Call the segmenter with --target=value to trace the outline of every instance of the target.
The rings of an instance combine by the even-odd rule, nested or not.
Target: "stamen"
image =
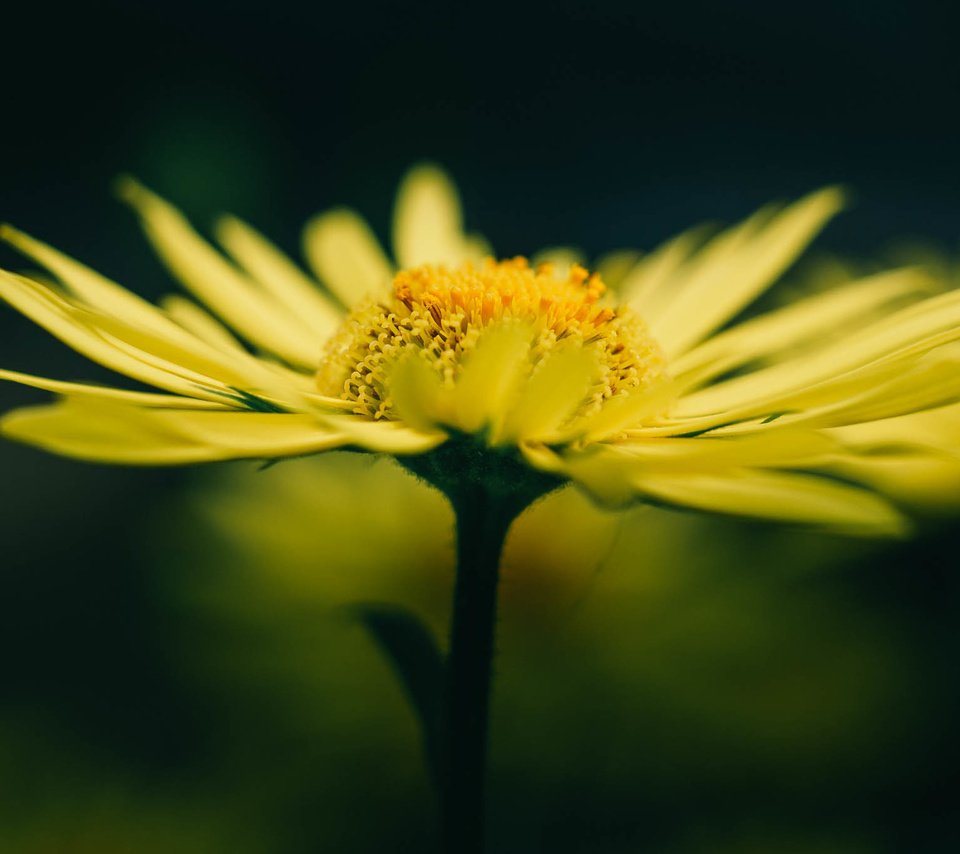
[[[496,262],[492,259],[455,268],[424,266],[397,273],[391,299],[367,302],[355,308],[327,346],[316,381],[321,392],[354,403],[353,412],[375,419],[392,417],[392,404],[384,382],[392,364],[412,349],[418,350],[448,386],[456,382],[464,361],[486,327],[511,317],[530,323],[532,330],[528,369],[533,373],[549,351],[558,346],[587,346],[595,350],[603,374],[577,414],[588,414],[610,397],[654,383],[666,375],[664,357],[642,320],[625,307],[598,304],[607,290],[599,275],[573,264],[566,278],[556,278],[552,264],[540,264],[534,271],[523,257]]]

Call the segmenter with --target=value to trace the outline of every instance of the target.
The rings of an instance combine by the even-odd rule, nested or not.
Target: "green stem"
[[[498,573],[502,549],[512,521],[539,498],[558,486],[556,477],[530,468],[515,451],[488,448],[473,436],[455,436],[430,453],[399,459],[412,473],[444,493],[450,501],[456,516],[457,564],[449,652],[446,662],[438,772],[442,849],[445,854],[483,854],[484,800],[489,702],[496,616]]]
[[[480,854],[483,850],[484,822],[484,788],[487,750],[488,718],[496,612],[499,562],[507,531],[519,508],[484,489],[484,485],[473,483],[451,495],[457,520],[457,568],[447,669],[444,764],[440,794],[442,848],[445,854]]]

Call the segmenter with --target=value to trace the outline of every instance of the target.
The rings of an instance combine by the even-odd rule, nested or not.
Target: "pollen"
[[[531,374],[551,351],[559,347],[590,347],[597,357],[600,374],[578,414],[587,414],[614,396],[656,383],[666,376],[665,360],[658,344],[650,335],[641,317],[610,300],[600,276],[574,264],[565,276],[557,276],[550,263],[532,267],[524,257],[500,261],[490,259],[453,268],[426,265],[397,273],[390,298],[366,301],[353,309],[326,347],[316,381],[321,392],[354,403],[353,411],[376,420],[393,418],[392,405],[387,389],[387,375],[400,357],[415,349],[438,373],[444,382],[452,387],[483,332],[492,325],[513,319],[528,323],[532,332],[528,364]]]

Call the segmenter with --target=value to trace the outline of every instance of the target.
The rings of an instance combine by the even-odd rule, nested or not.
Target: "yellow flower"
[[[115,463],[167,464],[240,458],[278,458],[346,447],[397,455],[421,473],[437,464],[468,467],[447,474],[472,478],[474,464],[575,482],[600,502],[616,507],[638,500],[823,526],[854,533],[898,533],[906,526],[902,515],[870,485],[870,457],[894,446],[912,462],[956,458],[956,437],[934,429],[915,439],[904,416],[946,405],[960,398],[960,373],[952,343],[960,337],[960,292],[924,297],[928,282],[911,268],[870,276],[733,326],[729,324],[774,282],[843,203],[840,191],[825,189],[786,207],[770,207],[707,240],[700,229],[682,235],[620,271],[616,294],[579,265],[529,265],[523,258],[493,261],[481,239],[464,234],[455,189],[437,169],[421,166],[405,178],[394,218],[395,269],[362,219],[348,210],[329,211],[307,224],[304,240],[305,257],[326,291],[251,227],[231,217],[217,223],[216,236],[226,256],[202,239],[175,208],[131,180],[121,186],[160,257],[199,302],[173,295],[157,307],[37,240],[5,227],[5,239],[56,277],[57,284],[2,272],[0,293],[11,305],[85,356],[160,392],[108,388],[1,371],[0,377],[55,392],[59,403],[14,411],[1,421],[6,435],[72,457]]]

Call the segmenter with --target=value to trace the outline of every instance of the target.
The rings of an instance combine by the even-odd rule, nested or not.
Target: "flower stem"
[[[516,454],[486,447],[473,436],[454,436],[430,453],[400,458],[401,465],[434,487],[448,497],[456,516],[457,562],[449,651],[444,667],[445,679],[437,752],[442,851],[446,854],[482,854],[484,846],[484,800],[489,704],[496,619],[498,574],[502,550],[510,524],[531,504],[560,485],[555,476],[531,468]]]
[[[499,561],[507,531],[519,508],[486,490],[482,484],[473,483],[451,496],[457,520],[457,568],[447,669],[444,764],[440,792],[442,850],[447,854],[480,854],[483,850],[484,820],[484,787],[487,749],[488,719],[496,614]]]

